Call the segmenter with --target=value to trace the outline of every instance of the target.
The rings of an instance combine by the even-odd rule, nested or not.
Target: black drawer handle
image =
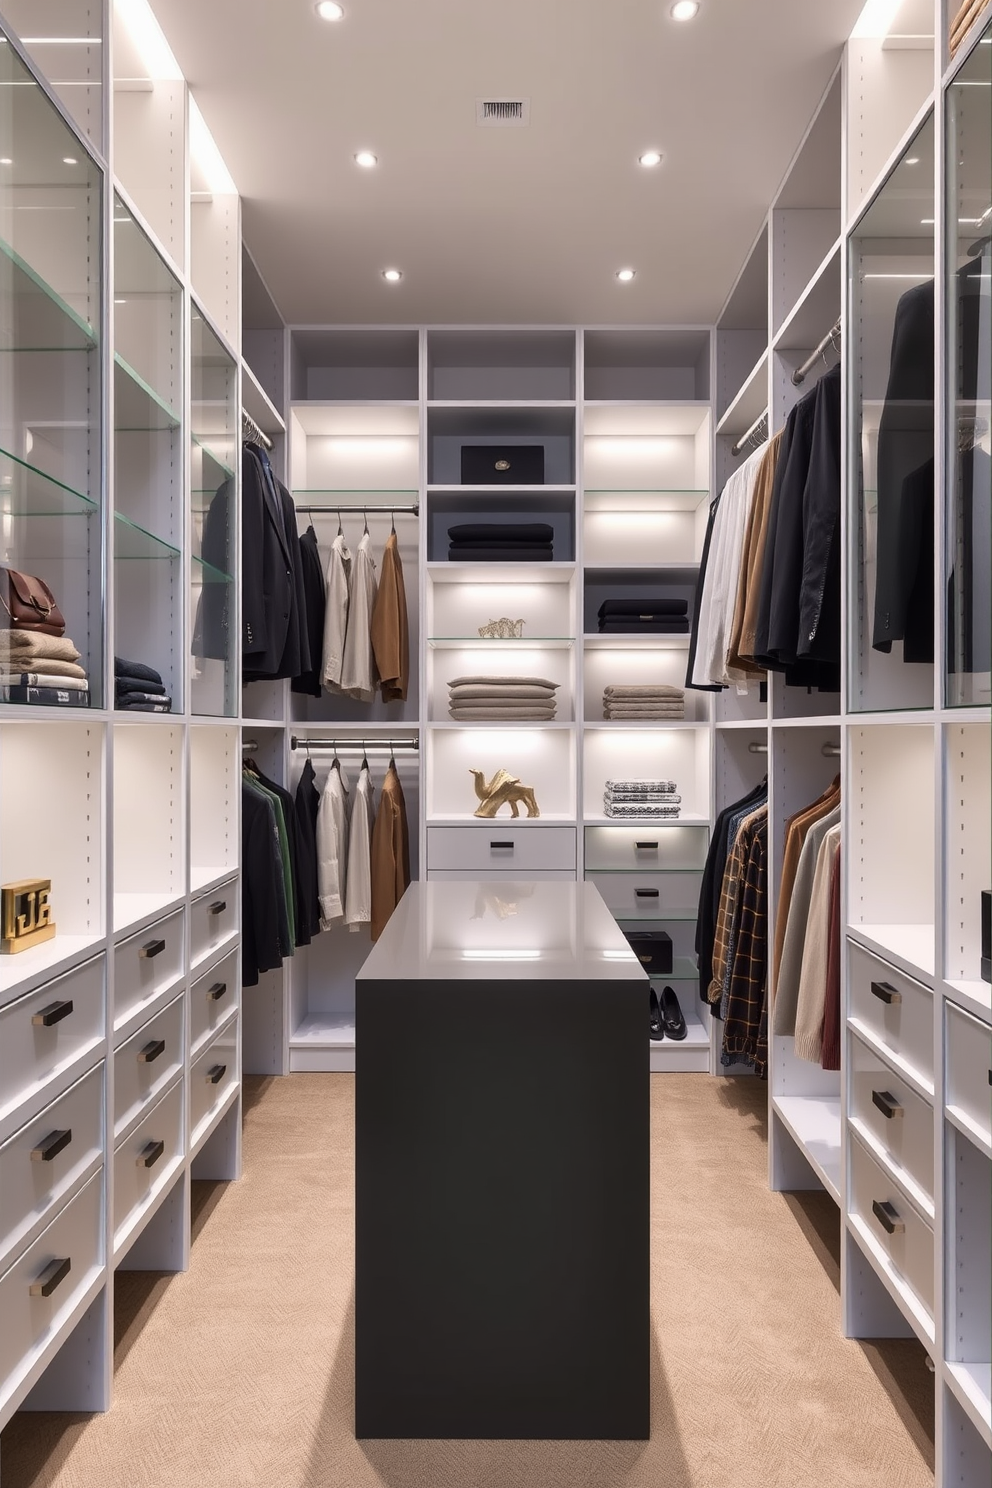
[[[140,1050],[137,1056],[138,1062],[146,1064],[154,1063],[165,1051],[166,1047],[165,1040],[160,1039],[151,1041]]]
[[[139,959],[153,959],[161,953],[166,947],[166,941],[163,939],[157,939],[145,943],[139,950]]]
[[[657,851],[660,845],[659,841],[635,841],[634,846],[635,850],[640,851]]]
[[[902,1001],[902,995],[896,988],[885,982],[879,982],[871,981],[870,990],[873,995],[886,1005],[899,1005]]]
[[[31,1160],[35,1162],[49,1163],[72,1142],[72,1129],[54,1130],[37,1147],[33,1148],[30,1154]]]
[[[206,1082],[212,1085],[218,1085],[226,1073],[227,1065],[214,1065],[208,1072],[206,1076]]]
[[[164,1140],[150,1142],[142,1149],[135,1166],[151,1169],[163,1155],[165,1148]]]
[[[50,1297],[69,1273],[71,1269],[71,1258],[54,1259],[29,1286],[29,1295],[33,1297]]]
[[[209,907],[208,913],[215,916],[224,912],[227,907],[226,901],[219,900],[212,903]]]
[[[904,1109],[894,1096],[884,1091],[872,1090],[872,1102],[885,1117],[891,1119],[904,1116]]]
[[[32,1025],[46,1028],[54,1026],[72,1014],[74,1010],[74,1004],[71,999],[52,1003],[32,1016]]]
[[[656,888],[635,888],[635,896],[639,898],[659,898],[659,890]]]
[[[872,1210],[875,1217],[884,1230],[890,1235],[905,1232],[905,1224],[894,1207],[890,1202],[873,1200],[872,1205]]]
[[[515,845],[513,841],[502,841],[490,840],[490,846],[491,850],[506,850],[513,851]]]
[[[226,982],[219,982],[212,985],[208,990],[207,996],[210,1000],[215,1002],[221,999],[227,993],[227,986]]]

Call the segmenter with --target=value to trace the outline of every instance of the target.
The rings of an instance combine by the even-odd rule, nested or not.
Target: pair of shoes
[[[666,1037],[673,1041],[683,1041],[687,1036],[687,1026],[676,993],[672,987],[666,985],[662,990],[660,998],[652,985],[650,992],[650,1040],[661,1041]]]

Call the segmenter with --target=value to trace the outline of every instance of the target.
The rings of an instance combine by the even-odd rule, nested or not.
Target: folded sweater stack
[[[553,557],[553,526],[543,523],[470,523],[455,525],[448,529],[450,561],[550,561]]]
[[[89,684],[85,670],[79,665],[80,653],[68,636],[58,637],[18,628],[0,629],[0,683],[5,701],[57,706],[89,706]]]
[[[648,820],[679,817],[681,798],[675,782],[660,780],[634,780],[620,781],[606,780],[604,794],[604,814],[613,819]]]
[[[647,599],[624,599],[606,600],[600,605],[598,613],[598,630],[604,634],[683,634],[689,632],[688,601],[656,597]]]
[[[115,705],[118,710],[166,713],[171,711],[172,699],[167,694],[161,675],[151,667],[115,656]]]
[[[449,682],[449,712],[452,719],[462,722],[503,721],[541,722],[554,720],[556,711],[555,693],[558,685],[545,679],[530,677],[463,676]]]
[[[663,684],[651,685],[609,686],[604,689],[603,714],[605,720],[644,721],[660,721],[683,720],[685,715],[685,695],[683,689]]]

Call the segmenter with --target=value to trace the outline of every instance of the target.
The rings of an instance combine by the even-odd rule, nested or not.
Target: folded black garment
[[[118,694],[116,700],[116,708],[122,709],[149,704],[164,705],[171,712],[172,698],[156,691],[133,691],[128,693]]]
[[[521,546],[508,548],[504,547],[450,547],[448,555],[449,561],[459,562],[464,561],[553,561],[553,550],[551,546]]]
[[[654,618],[678,616],[686,616],[688,612],[688,602],[684,600],[652,597],[648,599],[617,599],[603,601],[597,613],[600,618],[649,615]]]
[[[599,621],[598,629],[600,634],[689,634],[690,624],[687,616],[683,616],[651,621],[638,621],[632,618],[626,620],[621,617]]]
[[[155,681],[135,676],[123,676],[115,678],[115,689],[118,697],[122,697],[132,693],[148,693],[162,696],[166,695],[166,688],[161,681]]]
[[[145,702],[137,702],[120,705],[119,711],[140,711],[154,713],[171,713],[171,700],[164,699],[153,703]]]
[[[511,542],[540,543],[552,543],[554,534],[553,526],[543,523],[469,523],[456,525],[448,529],[448,536],[452,544],[466,544],[470,546],[477,546],[490,541],[502,544]]]
[[[115,677],[128,680],[138,680],[148,683],[162,684],[162,675],[152,668],[138,662],[133,662],[115,655],[114,662]]]

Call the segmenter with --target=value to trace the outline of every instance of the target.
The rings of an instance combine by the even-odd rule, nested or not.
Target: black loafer
[[[662,1013],[656,989],[650,987],[650,1040],[655,1041],[661,1041],[665,1036]]]
[[[683,1041],[687,1036],[687,1026],[676,994],[672,987],[666,985],[661,992],[660,1001],[661,1020],[664,1036],[675,1041]],[[656,997],[652,988],[652,998]]]

